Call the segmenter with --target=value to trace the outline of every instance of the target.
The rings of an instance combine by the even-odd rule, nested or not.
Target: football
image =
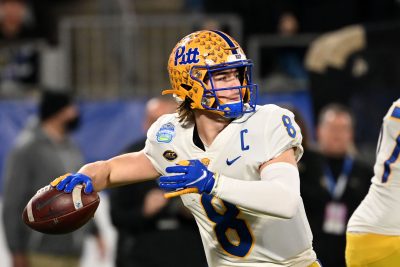
[[[34,230],[48,234],[63,234],[71,232],[79,228],[88,222],[93,216],[100,202],[99,196],[95,191],[90,194],[85,194],[83,191],[83,185],[77,185],[70,194],[63,191],[59,191],[50,185],[48,185],[38,190],[36,194],[32,197],[24,209],[22,216],[24,223]]]

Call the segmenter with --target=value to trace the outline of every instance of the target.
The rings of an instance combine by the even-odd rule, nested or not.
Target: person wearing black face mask
[[[79,112],[75,103],[73,103],[72,96],[68,94],[63,92],[53,91],[44,91],[41,100],[39,107],[38,113],[40,121],[45,130],[50,136],[57,139],[61,137],[65,138],[67,133],[75,130],[79,127],[80,117]]]
[[[43,235],[29,230],[22,222],[20,213],[31,196],[35,194],[37,188],[41,188],[48,183],[48,177],[71,170],[77,170],[84,161],[81,152],[69,137],[69,133],[79,126],[79,112],[70,95],[62,92],[44,91],[41,97],[38,108],[38,120],[30,121],[18,138],[15,147],[11,150],[5,168],[4,203],[3,216],[7,243],[12,256],[12,267],[33,267],[60,266],[78,267],[85,234],[91,233],[96,235],[100,249],[104,249],[102,241],[93,222],[72,233],[64,235]]]

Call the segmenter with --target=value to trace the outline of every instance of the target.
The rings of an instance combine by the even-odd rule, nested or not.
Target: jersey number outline
[[[400,134],[399,134],[396,139],[396,144],[391,154],[388,159],[384,162],[384,169],[381,181],[384,183],[388,182],[391,171],[390,165],[397,161],[399,159],[400,151]],[[392,112],[390,118],[399,119],[400,119],[400,107],[395,107]],[[377,155],[380,149],[381,149],[381,145],[383,133],[383,126],[381,129],[378,146],[377,153]]]
[[[400,153],[400,135],[398,135],[396,139],[396,144],[391,154],[388,159],[384,162],[384,170],[381,181],[384,183],[388,182],[391,171],[390,165],[397,161],[399,157]]]
[[[296,136],[296,130],[292,123],[292,122],[289,116],[285,115],[282,116],[282,121],[285,127],[288,134],[291,138],[295,138]]]
[[[216,235],[218,241],[222,248],[229,254],[238,257],[243,257],[247,256],[251,249],[253,245],[253,236],[245,220],[237,218],[240,212],[238,208],[234,205],[225,201],[221,200],[225,208],[223,214],[216,211],[212,203],[214,196],[206,194],[202,194],[201,198],[201,202],[209,220],[214,223],[214,231]],[[231,243],[227,236],[227,231],[230,229],[235,230],[238,236],[240,241],[236,244]]]

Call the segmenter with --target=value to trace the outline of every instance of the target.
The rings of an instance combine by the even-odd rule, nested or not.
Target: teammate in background
[[[168,68],[172,89],[163,91],[163,94],[173,94],[180,103],[177,114],[163,115],[149,129],[145,148],[140,151],[85,165],[75,174],[55,179],[51,184],[69,193],[78,183],[84,183],[86,192],[102,190],[109,187],[160,177],[160,187],[168,192],[167,197],[181,195],[184,204],[191,210],[198,224],[209,267],[234,266],[297,266],[301,267],[320,266],[312,247],[312,236],[300,194],[300,182],[297,163],[303,152],[301,144],[302,136],[291,112],[274,105],[256,106],[257,86],[252,83],[251,74],[252,65],[237,42],[223,32],[205,30],[192,33],[182,39],[173,50],[169,59]],[[175,257],[179,257],[180,251],[176,251]]]
[[[347,227],[346,263],[348,267],[396,267],[400,265],[400,162],[399,158],[400,152],[400,98],[392,105],[384,118],[377,148],[377,156],[374,168],[374,174],[369,192],[363,201],[355,211],[351,217]]]

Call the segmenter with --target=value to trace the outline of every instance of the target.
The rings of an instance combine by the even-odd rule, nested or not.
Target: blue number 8
[[[382,183],[384,183],[388,182],[391,171],[390,165],[396,162],[400,155],[400,134],[396,139],[396,145],[392,152],[392,153],[388,159],[384,162],[384,171],[382,177]]]
[[[286,128],[287,132],[290,137],[295,138],[296,134],[296,129],[295,129],[289,116],[285,115],[283,115],[282,118],[283,123]]]
[[[241,257],[245,257],[249,252],[253,244],[253,238],[249,228],[247,226],[246,222],[242,219],[238,219],[239,209],[234,205],[227,202],[221,200],[225,208],[223,214],[215,210],[212,204],[213,196],[206,194],[202,194],[201,202],[208,217],[211,221],[215,223],[214,230],[216,234],[218,241],[223,249],[228,253],[234,256]],[[227,231],[230,229],[235,230],[238,236],[239,242],[232,243],[227,236]]]
[[[391,174],[391,164],[395,163],[398,159],[400,155],[400,135],[398,135],[396,139],[396,145],[393,150],[391,155],[390,156],[384,163],[384,171],[382,177],[382,183],[384,183],[388,182],[390,174]],[[396,120],[400,119],[400,107],[395,107],[392,112],[390,119],[394,118]],[[380,149],[383,135],[383,128],[382,126],[381,130],[377,152],[377,154]]]

